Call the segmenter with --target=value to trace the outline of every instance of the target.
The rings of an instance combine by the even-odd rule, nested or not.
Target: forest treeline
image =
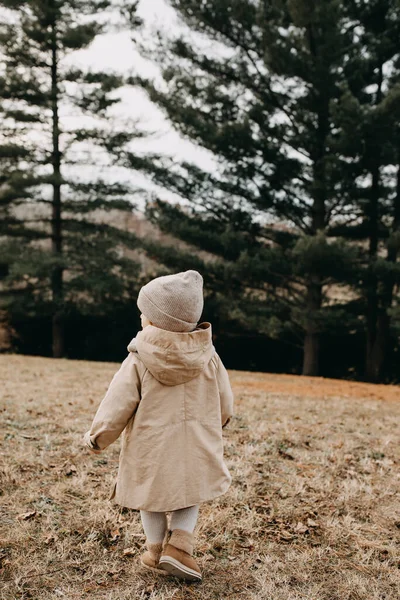
[[[149,273],[142,270],[140,255],[150,257],[160,274],[194,267],[203,273],[206,290],[205,317],[213,321],[216,340],[228,366],[396,382],[399,341],[400,155],[400,0],[169,0],[178,20],[175,26],[147,39],[137,3],[108,0],[1,0],[0,51],[3,59],[0,75],[0,244],[0,302],[17,350],[81,358],[113,359],[138,326],[135,304],[136,292]],[[160,153],[135,151],[135,141],[147,135],[144,126],[117,118],[121,89],[140,86],[182,137],[208,152],[207,167]],[[158,65],[160,75],[154,79],[133,72],[124,74],[75,67],[74,51],[85,48],[110,28],[131,31],[143,56]],[[131,214],[136,194],[143,198],[144,192],[113,177],[117,169],[144,174],[156,185],[147,200],[146,218],[168,236],[160,241],[117,226],[113,214]]]

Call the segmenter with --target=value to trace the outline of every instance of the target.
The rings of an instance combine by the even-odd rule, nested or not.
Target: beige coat
[[[171,511],[210,500],[224,493],[230,485],[231,478],[223,459],[222,427],[229,421],[233,411],[233,397],[227,373],[212,344],[210,323],[202,323],[195,331],[187,333],[170,332],[151,326],[146,326],[128,346],[129,354],[112,380],[108,390],[96,413],[90,430],[85,436],[86,444],[95,451],[106,448],[123,433],[118,475],[112,496],[120,504],[126,507],[151,511]]]

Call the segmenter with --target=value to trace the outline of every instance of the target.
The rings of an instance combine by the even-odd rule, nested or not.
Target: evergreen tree
[[[230,314],[246,325],[272,336],[283,335],[288,329],[302,338],[304,353],[302,374],[318,375],[321,332],[347,325],[348,302],[338,300],[334,306],[327,296],[333,285],[343,286],[353,282],[352,250],[339,239],[329,238],[332,224],[353,218],[349,166],[335,150],[335,125],[332,104],[342,93],[343,68],[354,34],[339,0],[276,0],[270,3],[241,0],[206,0],[200,3],[192,0],[172,0],[171,4],[182,18],[188,30],[176,39],[168,40],[158,49],[164,77],[163,87],[145,81],[150,98],[160,106],[181,134],[211,152],[215,161],[215,170],[211,173],[189,163],[168,164],[154,156],[146,160],[132,155],[128,156],[128,164],[146,171],[159,183],[189,201],[184,208],[174,207],[158,198],[150,206],[149,215],[164,229],[219,258],[203,265],[207,282],[217,295],[229,296]],[[157,256],[168,265],[191,264],[192,258],[175,249],[160,248]]]
[[[361,278],[360,294],[363,298],[366,329],[366,348],[365,375],[368,380],[375,381],[381,380],[385,372],[390,349],[390,318],[395,284],[399,279],[400,270],[397,261],[399,246],[400,207],[399,186],[399,148],[400,80],[398,68],[400,57],[400,5],[397,0],[375,0],[371,2],[362,0],[346,4],[349,18],[357,32],[346,67],[347,75],[347,88],[339,104],[338,117],[341,134],[340,150],[352,158],[353,166],[354,196],[358,201],[361,212],[357,225],[346,233],[365,242],[364,271]]]
[[[51,312],[53,336],[53,356],[64,356],[64,322],[67,309],[77,305],[81,310],[100,311],[111,301],[129,297],[138,275],[138,265],[123,248],[136,248],[137,237],[109,224],[105,213],[111,210],[132,212],[132,190],[130,186],[114,182],[102,172],[111,164],[109,152],[132,138],[132,132],[110,121],[110,110],[118,100],[116,92],[123,83],[123,78],[112,73],[74,68],[67,59],[73,52],[87,47],[105,28],[117,5],[110,0],[1,0],[0,7],[6,16],[0,28],[0,48],[3,58],[1,114],[7,135],[1,148],[3,169],[1,173],[3,221],[1,235],[7,235],[3,261],[9,264],[8,282],[14,293],[14,308],[17,290],[25,311],[39,306]],[[136,3],[124,3],[124,11],[129,13],[132,22],[137,26]],[[89,178],[82,174],[82,163],[91,168]]]
[[[29,188],[34,182],[33,176],[29,171],[30,152],[28,147],[17,142],[15,134],[14,119],[15,113],[7,105],[7,101],[4,97],[0,99],[0,117],[2,125],[0,132],[0,240],[1,256],[0,279],[8,273],[8,265],[5,257],[13,239],[20,236],[22,231],[27,236],[40,236],[39,232],[28,229],[13,215],[13,208],[25,201],[29,195]],[[20,129],[30,127],[36,120],[34,116],[18,113]],[[3,72],[0,76],[0,89],[5,91],[5,80]]]

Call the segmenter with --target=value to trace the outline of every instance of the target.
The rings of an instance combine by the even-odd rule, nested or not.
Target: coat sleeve
[[[84,435],[84,442],[92,451],[97,452],[104,449],[116,440],[122,432],[131,418],[134,414],[140,401],[141,393],[141,379],[138,370],[138,365],[133,355],[130,353],[114,376],[111,382],[104,398],[99,406],[94,418],[90,430]]]
[[[233,415],[233,407],[234,399],[233,394],[230,383],[228,374],[219,356],[217,354],[217,379],[219,391],[220,399],[221,413],[221,417],[222,427],[224,427],[228,424],[230,420]]]

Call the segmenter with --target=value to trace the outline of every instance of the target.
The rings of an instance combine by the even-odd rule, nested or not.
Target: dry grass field
[[[228,494],[202,507],[197,532],[197,557],[205,575],[202,584],[189,586],[147,573],[137,564],[144,540],[138,513],[118,507],[107,499],[117,471],[119,443],[99,455],[89,454],[80,442],[118,365],[6,355],[0,359],[1,399],[1,502],[0,599],[46,599],[223,600],[228,599],[303,600],[398,600],[400,596],[400,447],[399,438],[400,404],[399,388],[285,376],[231,372],[236,399],[236,415],[224,434],[227,462],[234,479]]]

